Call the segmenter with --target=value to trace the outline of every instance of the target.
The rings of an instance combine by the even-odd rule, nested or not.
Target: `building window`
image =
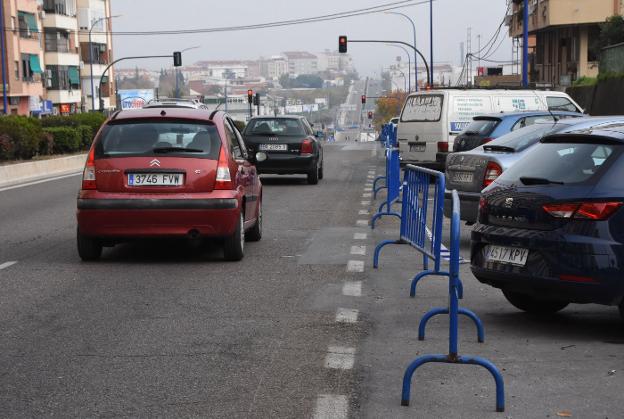
[[[29,82],[36,82],[40,80],[40,73],[42,72],[40,64],[39,56],[30,54],[21,54],[22,80]]]
[[[38,28],[36,18],[34,14],[18,11],[18,22],[20,37],[23,38],[29,38],[38,39]]]
[[[19,81],[20,79],[20,63],[19,61],[15,61],[15,79]]]
[[[108,64],[108,58],[107,45],[99,43],[91,43],[91,55],[89,52],[89,43],[88,42],[84,43],[81,43],[82,61],[87,64],[93,63],[94,64]]]
[[[61,52],[66,53],[70,51],[70,37],[69,32],[65,31],[57,30],[51,29],[53,30],[45,30],[45,52]]]
[[[76,66],[61,66],[50,65],[46,66],[50,79],[48,86],[48,90],[71,90],[80,88],[80,79],[78,69]]]
[[[43,0],[43,8],[46,13],[56,14],[70,16],[75,16],[76,14],[75,0]]]
[[[600,53],[601,49],[600,40],[600,27],[597,25],[588,28],[588,43],[587,62],[595,62],[600,60]]]

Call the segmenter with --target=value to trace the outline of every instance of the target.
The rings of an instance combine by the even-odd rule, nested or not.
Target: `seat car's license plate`
[[[184,184],[184,175],[181,173],[130,173],[128,176],[128,186],[178,186]]]
[[[469,172],[454,172],[452,176],[452,181],[458,183],[472,183],[473,179],[473,173]]]
[[[489,245],[485,249],[485,254],[486,262],[495,262],[520,266],[525,266],[528,258],[529,250],[527,249],[490,245]]]
[[[286,151],[287,149],[287,145],[285,144],[260,144],[259,149],[261,151]]]
[[[409,144],[409,151],[412,152],[425,152],[426,150],[426,144]]]

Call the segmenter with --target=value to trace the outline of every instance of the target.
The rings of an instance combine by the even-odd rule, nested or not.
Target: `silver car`
[[[539,142],[542,137],[572,126],[582,129],[591,130],[598,126],[624,122],[624,116],[603,117],[572,118],[560,120],[556,123],[547,120],[539,121],[533,125],[502,136],[493,141],[466,152],[450,153],[447,158],[446,169],[445,216],[450,217],[452,209],[451,196],[451,191],[457,189],[460,199],[461,218],[469,223],[477,221],[481,191],[491,183],[506,170],[526,155],[529,150]]]

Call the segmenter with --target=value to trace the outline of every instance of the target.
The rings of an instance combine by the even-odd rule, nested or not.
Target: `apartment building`
[[[621,0],[529,0],[529,32],[535,44],[530,63],[531,82],[550,84],[557,86],[566,86],[578,78],[585,76],[590,77],[597,77],[600,52],[597,41],[600,30],[599,25],[612,15],[622,14],[624,7]],[[507,19],[510,36],[521,39],[523,28],[523,0],[513,0],[511,12]]]
[[[42,102],[44,91],[42,81],[42,71],[43,53],[41,41],[41,22],[37,0],[3,0],[1,5],[2,21],[2,26],[11,29],[4,31],[3,41],[0,46],[3,62],[1,67],[3,84],[2,89],[3,93],[6,97],[6,109],[4,109],[4,97],[2,106],[5,113],[10,114],[28,115],[41,112],[43,107]]]
[[[99,109],[109,109],[115,107],[115,103],[114,72],[112,66],[107,72],[100,85],[101,76],[106,68],[113,60],[112,45],[112,21],[110,0],[69,0],[77,2],[77,17],[78,21],[80,50],[81,54],[80,58],[83,64],[81,72],[81,84],[83,95],[84,110]]]
[[[288,63],[288,73],[294,76],[304,74],[314,74],[318,72],[318,59],[316,55],[303,51],[290,51],[281,53],[286,59]]]

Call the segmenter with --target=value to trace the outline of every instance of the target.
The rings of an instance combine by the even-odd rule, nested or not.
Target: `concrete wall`
[[[624,115],[624,78],[614,78],[599,81],[596,86],[571,87],[567,89],[567,93],[580,105],[584,108],[587,113],[593,116],[610,115]]]
[[[608,47],[603,49],[601,54],[600,71],[602,73],[624,73],[624,43]]]
[[[13,185],[30,182],[63,175],[81,172],[84,167],[87,155],[81,153],[80,155],[37,161],[14,164],[9,164],[0,166],[0,188]]]

